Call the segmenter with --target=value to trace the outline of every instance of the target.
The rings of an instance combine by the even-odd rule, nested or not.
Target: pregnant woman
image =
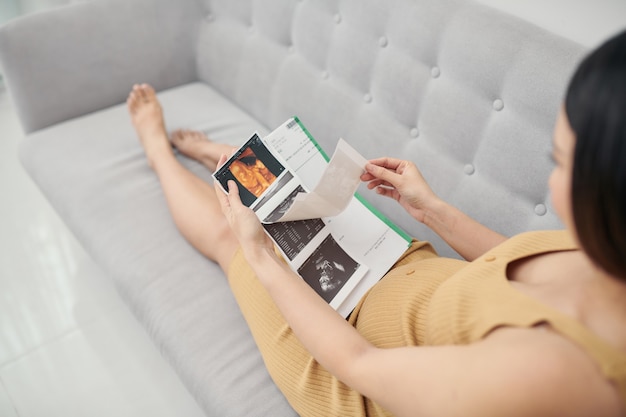
[[[371,160],[362,179],[376,192],[394,199],[416,219],[433,229],[466,260],[439,258],[428,243],[417,241],[377,285],[364,297],[346,321],[280,260],[254,213],[241,203],[236,186],[230,185],[228,195],[200,180],[176,161],[171,145],[214,170],[232,153],[232,147],[211,142],[199,132],[177,131],[169,142],[160,106],[151,86],[135,85],[127,100],[131,118],[150,163],[160,181],[173,217],[181,233],[202,253],[222,266],[272,377],[295,410],[302,416],[509,416],[623,416],[626,412],[626,31],[607,41],[580,64],[570,84],[555,127],[552,156],[556,165],[549,181],[554,207],[566,230],[531,232],[507,239],[483,226],[435,196],[413,163],[389,158]]]

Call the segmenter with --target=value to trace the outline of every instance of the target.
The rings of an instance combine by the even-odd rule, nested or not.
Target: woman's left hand
[[[263,227],[253,210],[243,204],[240,197],[238,188],[235,182],[231,180],[228,183],[228,194],[225,194],[216,181],[215,183],[216,193],[221,206],[222,211],[230,225],[231,229],[236,236],[247,258],[254,257],[273,249],[273,243],[269,237],[265,232]],[[227,161],[227,156],[223,155],[218,162],[218,168]]]

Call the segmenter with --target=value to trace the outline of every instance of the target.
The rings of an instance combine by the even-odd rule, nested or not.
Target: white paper
[[[252,155],[276,176],[260,195],[235,176],[247,194],[246,203],[263,223],[266,231],[291,268],[343,317],[347,317],[362,297],[389,269],[408,247],[411,239],[355,194],[367,160],[340,138],[331,161],[299,120],[292,117],[259,142],[254,136],[240,148],[241,156],[252,149]],[[214,176],[218,181],[225,181],[235,175],[227,162]]]
[[[326,167],[317,186],[309,193],[301,193],[297,195],[288,211],[277,221],[290,221],[337,216],[347,207],[361,182],[360,177],[365,171],[365,165],[369,162],[344,140],[340,139],[332,158]]]

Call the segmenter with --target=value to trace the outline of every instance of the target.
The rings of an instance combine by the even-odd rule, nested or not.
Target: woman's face
[[[562,106],[556,122],[553,140],[553,148],[552,155],[555,165],[549,180],[549,185],[551,192],[552,202],[557,214],[567,229],[574,233],[575,231],[573,219],[571,199],[571,188],[573,168],[575,140],[575,135],[570,125],[566,114]]]

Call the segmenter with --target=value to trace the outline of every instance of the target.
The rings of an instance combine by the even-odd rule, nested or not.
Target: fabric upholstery
[[[173,2],[166,0],[108,0],[76,4],[26,16],[9,23],[0,30],[0,63],[24,130],[29,133],[57,123],[123,102],[134,83],[149,82],[159,90],[195,81],[195,48],[197,21],[197,4],[192,1]]]
[[[269,378],[220,270],[191,247],[176,231],[155,175],[150,171],[122,103],[133,83],[149,82],[161,92],[168,126],[205,129],[214,140],[240,144],[255,131],[264,134],[295,114],[330,154],[340,136],[369,158],[387,155],[415,161],[437,194],[480,221],[507,235],[533,229],[561,227],[549,203],[547,179],[552,166],[548,159],[554,122],[568,78],[584,51],[581,47],[520,20],[466,0],[136,0],[94,0],[15,20],[0,29],[0,65],[27,136],[19,152],[24,165],[84,247],[110,276],[163,353],[209,416],[288,416],[294,414]],[[412,235],[432,241],[440,254],[458,256],[437,237],[410,218],[396,203],[361,189],[368,200]],[[191,169],[208,180],[208,174],[199,164],[180,158]]]
[[[30,135],[21,146],[21,160],[61,216],[85,247],[113,278],[120,292],[208,414],[214,416],[290,415],[288,405],[269,377],[259,354],[219,267],[196,252],[178,232],[171,218],[155,173],[150,168],[130,123],[126,108],[122,105],[59,124]],[[189,127],[206,131],[216,140],[232,144],[255,130],[264,135],[265,129],[206,85],[197,83],[167,91],[159,96],[163,104],[168,129]],[[206,168],[184,157],[179,157],[191,170],[208,181],[210,174]],[[68,159],[73,162],[68,170]]]
[[[550,207],[547,180],[551,167],[548,159],[554,122],[567,81],[583,49],[520,20],[472,2],[456,0],[430,1],[400,0],[385,1],[316,1],[253,1],[207,0],[204,4],[205,17],[199,32],[198,75],[268,126],[276,126],[292,115],[298,115],[324,148],[331,151],[341,136],[368,157],[391,156],[414,160],[439,195],[500,232],[509,235],[532,229],[561,227]],[[411,233],[433,241],[442,254],[454,254],[431,231],[414,223],[398,206],[366,192],[362,193]],[[499,204],[477,204],[476,195],[487,197]]]

